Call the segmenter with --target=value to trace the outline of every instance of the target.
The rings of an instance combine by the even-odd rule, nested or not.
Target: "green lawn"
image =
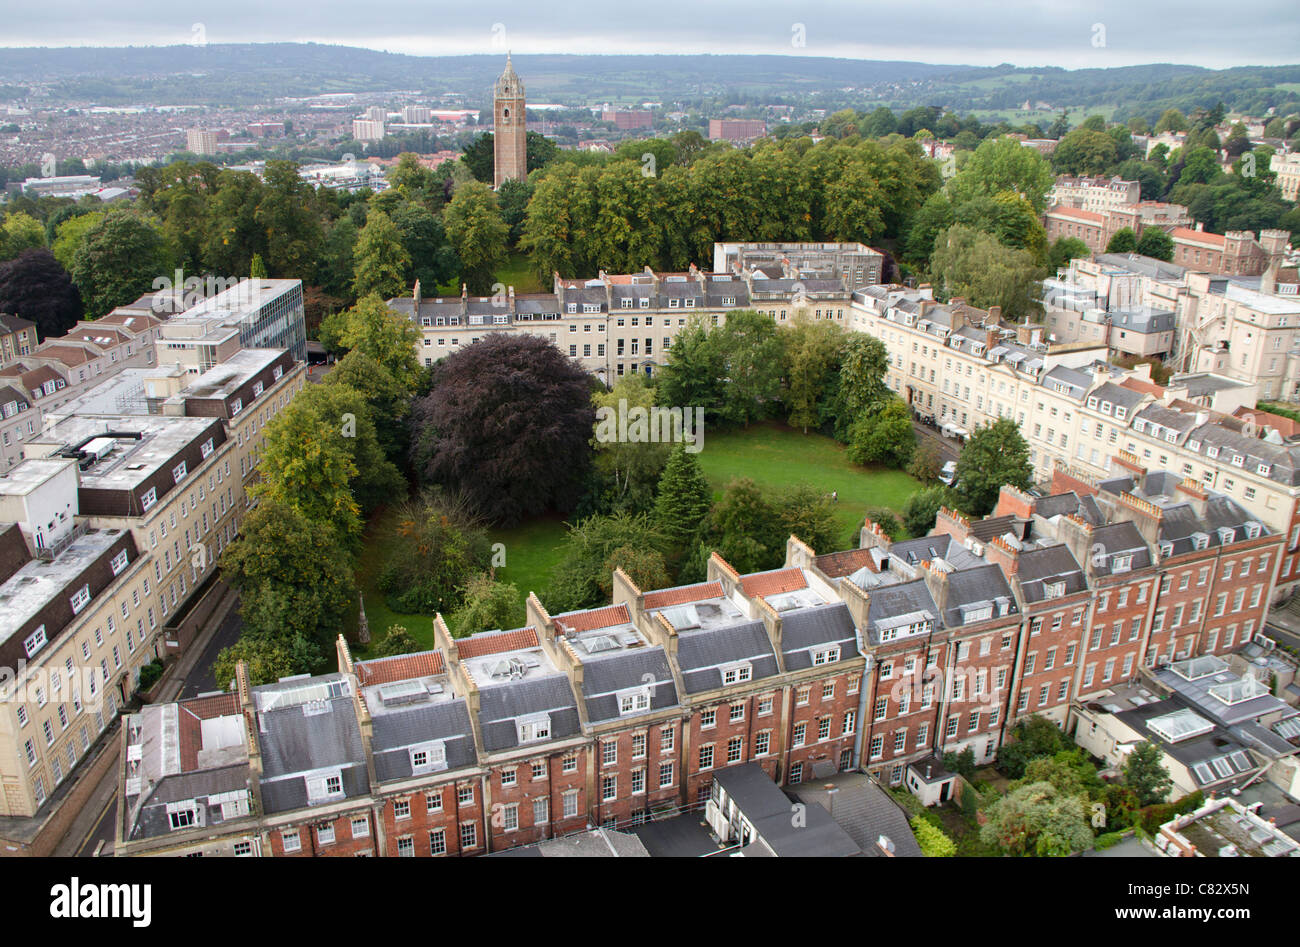
[[[806,483],[826,493],[838,492],[837,518],[845,530],[839,548],[857,547],[857,534],[869,506],[885,506],[900,512],[908,497],[923,485],[902,471],[860,467],[847,460],[844,446],[828,437],[813,433],[805,434],[779,423],[766,423],[729,433],[711,433],[706,430],[699,460],[718,498],[725,483],[735,477],[747,477],[764,486],[775,487]]]
[[[538,279],[530,264],[527,254],[517,251],[510,254],[506,262],[499,267],[494,275],[494,282],[499,282],[508,287],[513,286],[516,294],[550,292],[552,287],[548,284],[544,286]],[[436,295],[443,298],[460,296],[462,281],[458,276],[436,288]]]
[[[363,540],[364,545],[357,569],[357,583],[362,593],[373,644],[378,641],[392,624],[401,624],[423,646],[430,649],[434,647],[432,616],[395,613],[388,605],[378,583],[389,554],[396,524],[397,510],[391,507],[379,511],[368,521]],[[349,639],[355,641],[356,613],[351,613],[345,630]],[[365,650],[357,645],[354,650],[357,659],[365,657]]]
[[[820,434],[804,434],[778,423],[767,423],[724,434],[706,432],[699,460],[718,498],[726,482],[736,476],[749,477],[762,486],[773,488],[805,482],[826,493],[838,492],[837,518],[844,530],[839,549],[856,547],[858,532],[868,506],[884,506],[899,510],[920,484],[901,471],[857,467],[847,460],[844,446]],[[496,579],[517,585],[521,600],[514,625],[525,623],[524,602],[529,592],[543,593],[558,562],[566,532],[563,516],[548,515],[509,529],[492,529],[490,541],[504,545],[505,566],[496,568]],[[377,584],[391,548],[397,510],[389,508],[376,513],[368,522],[357,574],[373,641],[377,641],[391,624],[401,624],[425,647],[433,648],[432,616],[396,613],[389,608]],[[356,613],[350,615],[346,628],[349,639],[355,641]],[[357,658],[366,657],[364,648],[355,648]]]
[[[491,540],[504,546],[506,566],[496,569],[496,578],[500,581],[516,584],[522,600],[515,625],[522,625],[525,619],[523,602],[531,590],[541,597],[561,554],[561,545],[566,534],[563,518],[556,514],[537,519],[514,528],[492,530]]]

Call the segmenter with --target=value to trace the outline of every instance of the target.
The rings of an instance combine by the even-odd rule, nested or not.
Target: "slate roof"
[[[413,776],[409,747],[434,740],[444,740],[447,768],[451,770],[477,764],[476,755],[467,705],[463,698],[450,701],[425,704],[377,715],[372,718],[373,729],[372,744],[377,778],[381,783]]]
[[[498,685],[481,687],[479,715],[485,749],[489,752],[499,752],[519,747],[517,717],[546,712],[550,718],[550,740],[559,740],[575,735],[580,731],[579,715],[569,679],[564,674],[551,674],[529,679],[525,679]]]
[[[946,626],[952,628],[960,627],[968,623],[967,616],[971,607],[988,603],[994,605],[991,618],[1002,617],[1015,614],[1018,610],[1012,591],[1001,569],[992,563],[976,567],[956,570],[947,574],[948,594],[943,621]]]
[[[1100,576],[1110,575],[1115,555],[1132,554],[1131,571],[1148,567],[1153,564],[1151,551],[1133,523],[1129,521],[1121,521],[1093,528],[1092,545],[1101,554],[1093,557],[1093,573]]]
[[[923,579],[879,588],[871,593],[868,615],[869,624],[868,635],[871,644],[880,644],[880,639],[877,624],[880,620],[910,613],[927,612],[934,618],[936,631],[942,626],[942,616]]]
[[[785,666],[788,672],[812,667],[812,650],[833,646],[839,646],[839,661],[850,660],[858,655],[858,635],[847,606],[841,601],[829,605],[800,609],[781,614],[782,626],[781,643]]]
[[[732,662],[749,661],[752,666],[752,679],[757,680],[775,675],[778,670],[777,661],[763,623],[759,621],[747,621],[736,625],[679,632],[677,657],[685,689],[691,694],[722,687],[722,674],[718,666]]]
[[[660,646],[623,651],[584,662],[582,691],[588,718],[593,723],[620,718],[618,692],[638,688],[653,682],[650,707],[646,713],[678,705],[676,688],[664,649]]]
[[[767,775],[757,763],[747,763],[720,769],[714,775],[714,780],[729,796],[772,853],[780,857],[823,857],[860,855],[861,851],[858,845],[830,816],[821,806],[807,806],[804,824],[797,826],[791,816],[791,800]],[[742,850],[746,855],[767,854],[749,850],[759,847],[757,842]]]
[[[1086,589],[1086,580],[1081,566],[1064,543],[1040,548],[1023,550],[1019,553],[1017,576],[1026,602],[1035,603],[1046,600],[1046,584],[1061,581],[1065,584],[1064,595],[1071,595]]]

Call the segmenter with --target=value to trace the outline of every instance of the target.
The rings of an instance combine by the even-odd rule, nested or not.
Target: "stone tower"
[[[513,68],[508,54],[506,67],[496,84],[494,92],[494,188],[499,189],[504,182],[512,180],[521,181],[527,177],[526,150],[525,94],[523,85]]]

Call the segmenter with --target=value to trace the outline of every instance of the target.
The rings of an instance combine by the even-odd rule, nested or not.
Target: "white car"
[[[950,487],[954,485],[956,470],[957,465],[955,461],[948,461],[942,468],[938,478],[941,482]]]

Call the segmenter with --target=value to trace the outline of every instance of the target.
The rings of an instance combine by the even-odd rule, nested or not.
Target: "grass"
[[[822,434],[805,434],[778,423],[765,423],[734,432],[706,434],[699,460],[718,498],[728,480],[740,475],[772,489],[805,482],[826,493],[839,492],[836,516],[843,530],[841,548],[854,547],[867,507],[884,506],[899,510],[920,484],[901,471],[862,468],[848,462],[843,446]],[[497,580],[515,584],[521,596],[514,624],[522,625],[525,619],[524,603],[529,592],[543,593],[561,556],[566,530],[563,516],[548,514],[512,528],[490,530],[490,540],[504,546],[505,565],[494,570]],[[434,648],[432,616],[393,612],[378,584],[393,545],[398,511],[391,507],[376,512],[367,523],[357,574],[357,584],[362,592],[373,645],[393,623],[402,625],[422,647]],[[346,632],[350,641],[356,641],[357,615],[355,608],[347,619]],[[358,659],[366,657],[369,650],[358,645],[353,649]]]
[[[548,515],[510,529],[497,529],[492,531],[491,540],[504,546],[506,565],[496,569],[496,577],[499,581],[516,584],[521,596],[517,625],[524,623],[524,602],[530,591],[542,594],[550,580],[551,574],[561,557],[561,547],[566,534],[563,518],[557,515]]]
[[[551,287],[542,285],[532,267],[527,254],[519,251],[511,253],[506,261],[494,274],[493,283],[499,282],[507,287],[513,286],[516,294],[550,292]],[[436,287],[435,294],[439,297],[458,297],[461,292],[462,278],[458,275],[446,283]]]
[[[845,447],[829,437],[814,433],[806,434],[780,423],[771,422],[728,433],[706,433],[699,459],[718,499],[726,483],[734,477],[747,477],[762,486],[773,488],[806,483],[826,493],[838,492],[836,517],[844,531],[839,548],[857,547],[857,534],[868,507],[881,505],[900,512],[907,499],[923,485],[902,471],[880,468],[863,468],[848,461]]]
[[[378,583],[392,547],[397,519],[397,508],[390,507],[377,511],[367,523],[363,539],[363,552],[359,561],[356,577],[358,586],[362,593],[373,647],[392,624],[401,624],[426,650],[434,647],[432,615],[404,614],[393,611],[388,605]],[[352,641],[356,641],[357,614],[351,609],[346,626],[347,637]],[[354,649],[358,658],[364,658],[369,650],[358,645]]]

